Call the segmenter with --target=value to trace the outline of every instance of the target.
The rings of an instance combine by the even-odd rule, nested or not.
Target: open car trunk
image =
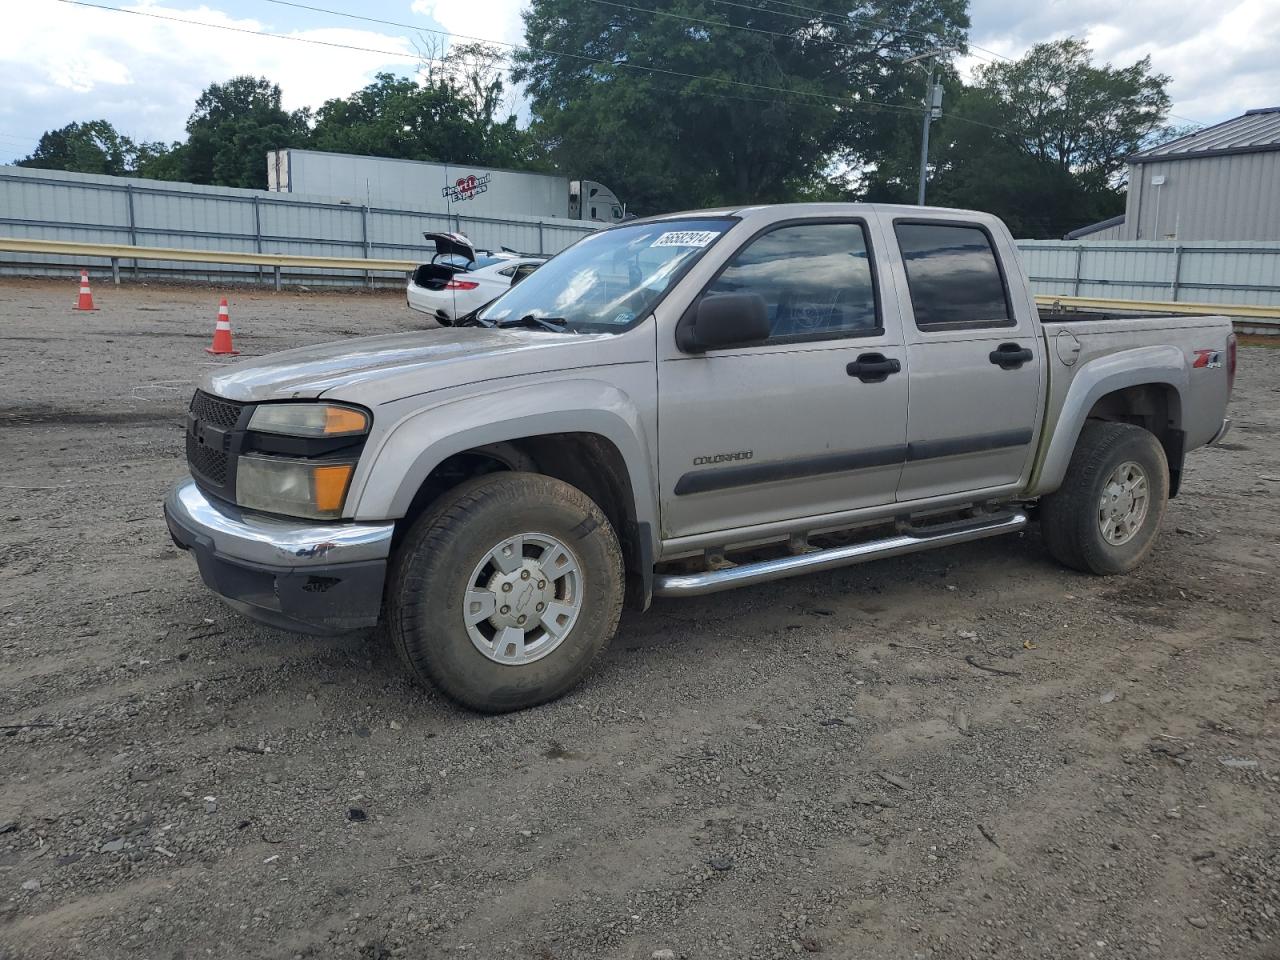
[[[431,262],[420,266],[414,271],[413,280],[417,286],[431,290],[442,290],[456,274],[468,271],[476,259],[476,251],[470,240],[460,233],[423,232],[424,239],[434,243],[436,250]],[[448,261],[441,262],[440,257],[449,257]]]
[[[449,280],[457,274],[466,272],[467,268],[460,265],[433,262],[416,267],[413,277],[413,281],[417,286],[427,289],[436,291],[444,289]]]

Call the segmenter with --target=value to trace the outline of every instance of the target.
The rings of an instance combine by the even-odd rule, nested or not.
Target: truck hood
[[[472,383],[525,374],[598,365],[611,360],[601,359],[601,342],[621,339],[616,335],[466,327],[357,338],[294,349],[243,362],[206,374],[201,388],[215,395],[243,402],[292,399],[314,399],[324,395],[374,405],[403,397]]]

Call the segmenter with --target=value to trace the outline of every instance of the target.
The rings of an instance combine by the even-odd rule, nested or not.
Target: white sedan
[[[428,238],[436,241],[437,251],[431,262],[418,267],[407,284],[407,303],[410,308],[429,315],[443,325],[449,326],[458,318],[493,300],[507,290],[515,278],[522,277],[546,261],[546,257],[520,255],[504,251],[497,254],[478,254],[461,235],[427,234]]]

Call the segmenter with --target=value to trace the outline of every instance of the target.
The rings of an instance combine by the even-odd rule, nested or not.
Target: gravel
[[[0,282],[0,451],[0,652],[0,955],[6,958],[341,957],[623,958],[1001,957],[1274,958],[1280,948],[1280,549],[1276,483],[1280,463],[1280,350],[1244,347],[1228,445],[1194,454],[1152,560],[1128,578],[1092,579],[1055,566],[1033,532],[712,597],[656,602],[649,614],[625,616],[618,637],[580,689],[546,707],[498,718],[473,715],[410,683],[376,631],[319,640],[272,631],[237,617],[200,585],[192,560],[171,545],[158,511],[165,488],[181,476],[184,403],[207,357],[219,292],[155,287],[94,288],[100,313],[74,315],[75,278],[61,284]],[[230,298],[236,346],[247,355],[320,340],[421,327],[399,297],[238,293]]]

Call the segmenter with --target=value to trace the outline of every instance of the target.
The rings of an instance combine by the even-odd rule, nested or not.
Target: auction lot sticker
[[[652,243],[650,247],[705,247],[720,235],[715,231],[676,231],[663,233]]]

